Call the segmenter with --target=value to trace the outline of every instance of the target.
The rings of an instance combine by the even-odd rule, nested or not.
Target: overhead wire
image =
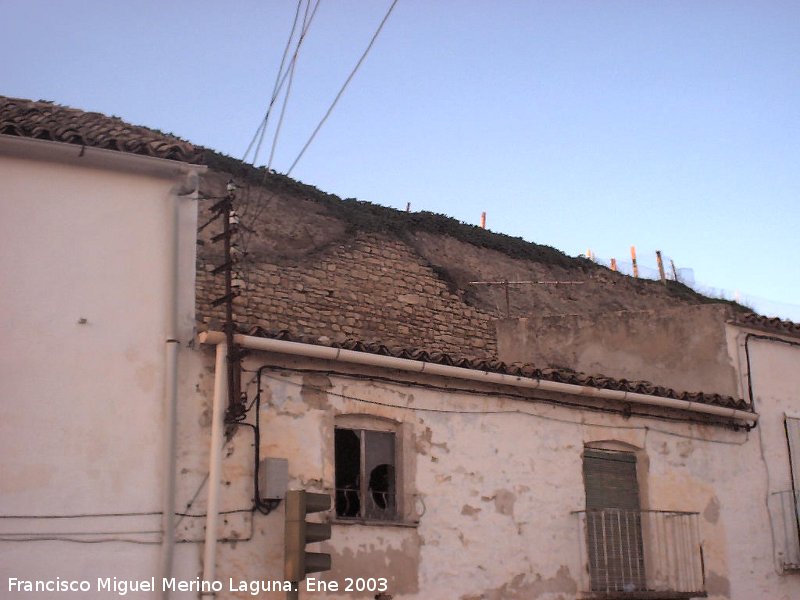
[[[306,0],[306,8],[299,36],[289,65],[283,70],[285,59],[282,61],[271,99],[263,121],[263,127],[253,160],[253,166],[256,162],[266,129],[266,125],[272,110],[273,106],[279,95],[284,83],[289,78],[278,125],[275,132],[268,163],[264,170],[262,185],[265,181],[270,171],[290,94],[296,65],[298,60],[300,50],[320,5],[321,0],[316,0],[312,11],[311,6],[312,0]],[[256,223],[268,204],[276,194],[272,192],[266,199],[259,199],[254,214],[250,216],[250,206],[254,203],[250,202],[245,203],[241,216],[242,220],[248,220],[251,226],[245,226],[241,237],[242,263],[244,279],[248,288],[251,280],[249,267],[245,264],[248,259],[251,239],[256,229]],[[295,32],[302,0],[299,0],[291,35],[287,43],[287,50]],[[249,196],[249,187],[245,194]]]
[[[285,81],[289,80],[281,114],[275,133],[268,163],[264,171],[262,183],[266,181],[271,169],[281,128],[291,89],[294,72],[300,49],[319,7],[321,0],[317,0],[309,14],[311,0],[307,0],[306,11],[298,40],[291,60],[284,70],[285,57],[282,61],[274,90],[260,130],[260,138],[254,155],[253,164],[257,163],[257,157],[266,129],[266,125],[275,102]],[[393,0],[356,64],[351,71],[324,115],[315,128],[286,173],[289,176],[337,105],[347,87],[373,47],[379,35],[399,0]],[[248,264],[250,260],[250,246],[257,222],[267,206],[277,194],[273,192],[265,198],[259,200],[251,217],[249,208],[252,202],[248,203],[241,215],[242,221],[247,220],[250,224],[241,235],[242,265],[242,277],[249,289],[252,278]],[[291,34],[284,51],[285,56],[295,32],[302,0],[299,1]],[[246,154],[251,150],[252,141]]]
[[[291,30],[285,46],[278,72],[275,79],[271,96],[265,114],[243,156],[242,162],[246,161],[247,157],[257,140],[259,140],[259,147],[263,136],[263,132],[267,126],[271,109],[277,97],[285,63],[297,25],[301,7],[303,0],[298,0],[295,14]],[[258,148],[254,154],[253,165],[257,159]]]
[[[294,59],[289,68],[289,77],[279,118],[273,138],[273,141],[264,176],[265,177],[271,168],[286,110],[291,92],[297,62],[296,57],[306,33],[320,4],[321,0],[317,0],[313,11],[310,18],[308,12],[311,4],[311,0],[307,0],[306,13],[304,16],[303,29],[299,40]]]
[[[328,109],[316,127],[296,158],[287,171],[285,175],[289,176],[310,145],[325,122],[332,112],[350,82],[372,48],[377,38],[395,7],[399,0],[393,0],[390,6],[371,39],[367,47],[350,73]]]
[[[320,4],[321,0],[317,0],[313,10],[309,16],[309,9],[311,0],[306,0],[306,9],[301,29],[296,46],[289,65],[280,76],[280,81],[273,93],[270,103],[270,110],[278,97],[289,74],[293,71],[298,59],[300,50],[312,23]],[[267,120],[262,130],[259,145],[260,146],[266,131]],[[257,161],[257,155],[253,162],[254,166]]]
[[[495,410],[491,409],[466,410],[462,409],[446,409],[404,405],[378,401],[336,392],[307,383],[299,383],[288,378],[265,374],[266,378],[295,386],[316,389],[321,392],[344,399],[378,406],[396,408],[412,411],[435,413],[473,415],[518,414],[549,421],[573,425],[605,428],[650,431],[684,439],[728,445],[741,446],[749,441],[749,430],[745,434],[744,439],[733,441],[692,436],[646,425],[629,425],[594,423],[550,416],[518,409]],[[464,388],[407,382],[399,382],[395,380],[378,376],[361,376],[328,370],[324,371],[291,367],[273,367],[263,366],[258,370],[291,371],[305,373],[323,373],[363,380],[373,380],[443,391],[521,400],[534,401],[557,407],[562,407],[608,414],[619,414],[622,411],[525,395],[506,391],[500,392],[491,392]],[[643,412],[632,412],[631,416],[702,425],[707,426],[712,424],[688,419]]]
[[[266,132],[270,115],[275,102],[280,94],[281,91],[291,70],[297,61],[300,50],[312,23],[320,4],[321,0],[317,0],[312,11],[309,13],[311,0],[306,0],[306,10],[298,39],[291,59],[288,66],[285,63],[285,59],[282,61],[268,107],[261,125],[255,134],[259,137],[258,145],[252,163],[255,166],[257,159],[258,152]],[[287,49],[290,45],[296,28],[296,20],[287,43]],[[302,0],[298,1],[298,15]]]

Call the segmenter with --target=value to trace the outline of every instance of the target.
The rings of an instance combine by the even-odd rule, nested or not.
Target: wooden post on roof
[[[481,213],[481,216],[480,227],[484,229],[486,228],[486,213],[485,211]]]
[[[637,279],[639,275],[637,263],[635,246],[631,245],[631,254],[633,269],[633,276]]]
[[[661,251],[656,249],[656,254],[657,262],[660,278],[663,284],[666,285],[666,280],[665,271],[662,258]]]
[[[676,267],[674,262],[671,258],[670,260],[672,273],[673,275],[674,281],[678,282],[678,277]]]
[[[615,272],[617,271],[617,265],[616,260],[615,258],[611,258],[611,270]]]
[[[407,213],[410,212],[411,203],[409,202],[407,202],[406,211]]]

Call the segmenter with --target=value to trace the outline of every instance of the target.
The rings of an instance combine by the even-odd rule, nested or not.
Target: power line
[[[329,108],[318,124],[294,161],[286,173],[288,177],[292,171],[316,136],[322,126],[330,115],[350,82],[368,54],[398,1],[394,0],[393,1],[372,37],[367,47],[341,87]]]
[[[249,153],[258,138],[259,140],[259,147],[263,136],[263,131],[266,129],[271,109],[277,95],[285,62],[296,28],[302,3],[303,0],[298,0],[295,14],[290,34],[285,46],[282,58],[273,88],[272,95],[265,114],[243,156],[242,162],[245,162]],[[258,147],[254,155],[253,163],[255,163],[258,152]]]
[[[303,23],[293,55],[288,66],[285,65],[285,59],[289,47],[294,36],[302,0],[298,0],[298,4],[294,21],[290,35],[286,45],[283,58],[276,78],[276,82],[264,118],[246,152],[245,157],[249,152],[257,136],[258,138],[258,144],[255,151],[252,163],[255,166],[260,149],[267,127],[272,108],[279,95],[282,88],[298,59],[300,49],[310,27],[321,1],[319,0],[315,3],[314,7],[309,16],[309,11],[311,0],[307,0],[306,8]]]
[[[294,53],[288,67],[284,71],[285,58],[295,31],[302,0],[299,0],[291,33],[285,49],[284,55],[270,102],[262,122],[245,154],[249,154],[257,136],[259,138],[258,145],[254,154],[253,164],[257,163],[257,156],[266,130],[266,126],[273,106],[287,77],[289,78],[289,85],[286,93],[279,123],[276,130],[268,165],[265,169],[263,180],[265,182],[269,173],[290,91],[295,66],[301,46],[322,0],[317,0],[311,13],[308,12],[312,0],[307,0],[304,20]],[[341,87],[327,111],[316,127],[287,172],[287,177],[304,154],[331,113],[368,54],[398,1],[393,0],[365,50]],[[246,206],[241,218],[246,216],[253,227],[248,227],[241,237],[243,255],[241,264],[248,287],[250,283],[249,268],[247,264],[250,242],[255,229],[255,224],[276,193],[272,192],[267,198],[260,201],[252,216],[246,213],[250,212]]]
[[[309,17],[309,11],[311,4],[311,0],[307,0],[306,9],[303,20],[301,31],[293,57],[289,66],[281,79],[280,87],[282,87],[288,75],[289,79],[279,122],[274,135],[272,149],[270,156],[269,162],[265,171],[263,181],[265,180],[271,166],[273,156],[278,137],[283,120],[283,116],[286,108],[291,90],[292,83],[300,49],[313,20],[319,7],[321,0],[317,0]],[[262,139],[265,131],[266,130],[262,130]],[[280,91],[276,91],[276,96]]]
[[[306,8],[300,34],[291,60],[287,70],[283,71],[284,60],[282,61],[275,87],[265,116],[260,129],[260,136],[253,160],[254,167],[266,130],[266,125],[275,102],[288,75],[289,80],[279,121],[274,137],[268,164],[265,169],[262,184],[266,181],[272,162],[290,93],[296,64],[301,46],[308,32],[319,7],[321,0],[317,0],[309,15],[311,0],[307,0]],[[260,203],[249,222],[254,225],[263,212],[265,206],[275,194],[273,193],[267,199]],[[254,228],[249,228],[246,237],[242,235],[242,249],[246,257]],[[295,30],[302,0],[299,0],[295,20],[286,49],[288,49]],[[242,213],[243,218],[246,213]]]
[[[511,414],[522,415],[546,421],[556,422],[570,425],[629,430],[638,430],[646,432],[655,432],[670,436],[704,442],[740,446],[745,444],[749,439],[749,430],[745,434],[744,439],[735,441],[707,438],[683,434],[646,425],[631,425],[596,423],[556,417],[518,408],[502,409],[485,409],[467,410],[459,408],[436,408],[416,406],[377,401],[334,391],[307,383],[299,383],[289,378],[266,374],[266,378],[298,387],[307,387],[343,399],[373,405],[420,412],[465,415],[502,415]],[[485,397],[506,398],[525,401],[533,401],[555,407],[583,410],[597,413],[616,414],[621,411],[597,406],[586,405],[521,394],[507,391],[494,392],[449,386],[440,386],[433,384],[400,382],[391,378],[372,375],[366,376],[329,370],[324,372],[335,376],[361,380],[386,382],[391,384],[418,387],[451,393],[455,392]],[[669,421],[694,423],[702,425],[708,424],[688,419],[643,412],[631,412],[632,417],[651,418]],[[291,371],[301,373],[319,373],[319,370],[282,366],[269,367],[265,365],[260,368],[276,371]],[[253,384],[252,379],[246,386]]]

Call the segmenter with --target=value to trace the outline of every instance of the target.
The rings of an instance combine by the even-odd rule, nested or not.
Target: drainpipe
[[[560,393],[670,408],[730,418],[755,424],[759,416],[752,412],[691,401],[618,390],[612,390],[491,372],[348,350],[237,334],[234,339],[240,346],[251,349],[348,363],[365,365],[441,376],[532,389],[538,389]],[[199,334],[201,343],[218,344],[224,341],[226,335],[218,331]]]
[[[164,477],[162,503],[162,543],[160,563],[160,576],[167,579],[171,576],[173,565],[175,542],[175,510],[177,463],[177,380],[179,343],[178,336],[178,286],[180,251],[180,204],[182,197],[197,201],[199,182],[198,172],[192,170],[186,176],[185,180],[171,189],[169,197],[170,204],[168,261],[169,279],[167,292],[165,366],[164,411],[164,447],[162,468]],[[165,600],[169,598],[169,590],[163,589],[162,596]]]
[[[209,463],[208,491],[206,524],[202,580],[208,582],[215,581],[215,569],[217,534],[217,524],[219,508],[219,495],[221,479],[221,468],[224,439],[225,417],[225,408],[227,401],[228,386],[227,369],[228,349],[227,344],[222,341],[216,345],[215,379],[212,412],[212,426]]]

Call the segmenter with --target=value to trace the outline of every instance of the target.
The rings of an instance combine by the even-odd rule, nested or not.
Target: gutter
[[[201,174],[208,170],[207,166],[187,163],[176,160],[136,154],[120,151],[56,141],[0,134],[0,155],[8,155],[18,158],[58,162],[75,166],[82,166],[141,173],[164,178],[178,177],[188,172]]]
[[[749,424],[758,422],[758,415],[752,412],[691,401],[618,390],[611,390],[524,377],[438,364],[302,343],[236,334],[233,341],[241,346],[249,349],[355,364],[429,374],[458,379],[476,381],[587,397],[671,408],[729,418]],[[221,332],[207,332],[199,334],[200,343],[215,344],[224,343],[225,334]]]

